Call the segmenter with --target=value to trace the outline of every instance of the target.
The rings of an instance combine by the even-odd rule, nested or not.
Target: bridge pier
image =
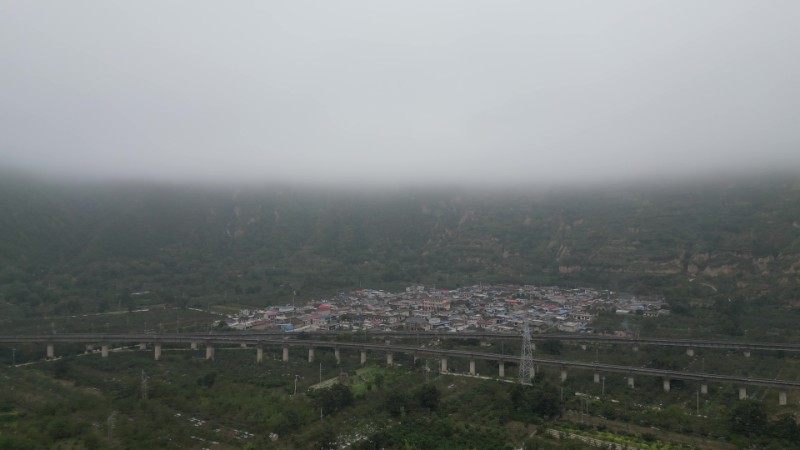
[[[101,345],[101,357],[103,358],[107,358],[109,354],[109,346],[108,344],[105,344]]]
[[[46,347],[46,355],[47,359],[52,359],[55,357],[54,348],[54,344],[50,343],[48,343]]]
[[[311,363],[314,361],[315,351],[316,350],[312,347],[310,347],[308,351],[308,362]]]
[[[161,344],[159,343],[155,343],[154,346],[154,360],[158,361],[159,359],[160,361],[162,351]]]
[[[581,349],[584,351],[588,350],[587,349],[587,344],[583,343],[581,345]]]
[[[147,349],[147,343],[139,343],[138,346],[139,350],[144,351]]]
[[[740,400],[743,400],[747,398],[747,396],[746,387],[739,387],[739,394],[738,396]]]
[[[505,372],[504,361],[500,360],[502,361],[499,361],[499,377],[501,377],[501,378],[505,377]]]
[[[663,386],[664,392],[670,392],[671,386],[670,379],[666,378],[664,378],[663,381]]]
[[[240,342],[240,347],[243,348],[247,348],[247,343],[243,342],[241,344]]]
[[[367,354],[366,350],[361,350],[360,353],[360,362],[361,366],[365,366],[367,361]]]
[[[593,382],[596,383],[600,383],[600,374],[598,373],[594,373],[593,378]]]
[[[634,345],[632,348],[633,353],[634,352],[638,352],[639,351],[639,347],[638,345]]]
[[[341,359],[340,350],[337,346],[334,350],[334,354],[336,362],[337,365],[341,364]]]
[[[787,394],[785,391],[781,391],[780,393],[779,391],[779,404],[780,406],[784,406],[787,405]]]
[[[389,352],[388,352],[386,356],[386,361],[387,367],[392,367],[393,365],[393,353]]]
[[[474,376],[475,374],[476,376],[476,363],[474,359],[469,361],[469,374]]]
[[[751,352],[748,350],[747,350],[743,352],[745,357],[748,358],[751,356]]]
[[[562,368],[560,372],[560,379],[562,383],[566,381],[567,379],[567,370]]]
[[[693,348],[687,348],[686,351],[686,355],[690,357],[692,357],[696,354],[695,353]]]
[[[282,361],[284,362],[288,362],[289,358],[289,350],[288,346],[284,346],[283,348],[282,355]]]
[[[706,395],[708,394],[708,387],[707,383],[702,383],[701,385],[700,392],[701,394]]]
[[[208,343],[210,344],[206,344],[206,354],[205,359],[208,360],[214,360],[215,356],[215,349],[212,344]]]
[[[190,344],[190,349],[192,350],[196,350],[198,349],[198,345],[197,341],[192,341]]]
[[[444,373],[448,372],[447,362],[447,358],[446,357],[442,357],[440,361],[440,371]]]
[[[627,383],[628,387],[632,388],[632,390],[635,386],[634,377],[632,376],[628,376],[627,379]]]
[[[260,346],[259,345],[256,349],[256,362],[259,363],[263,361],[263,348]]]

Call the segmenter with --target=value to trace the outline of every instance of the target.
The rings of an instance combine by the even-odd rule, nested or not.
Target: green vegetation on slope
[[[451,287],[465,284],[498,282],[592,286],[635,293],[664,294],[677,314],[698,307],[712,308],[729,299],[780,305],[782,317],[796,310],[800,264],[800,185],[796,179],[756,180],[653,188],[560,192],[438,190],[422,191],[407,190],[379,193],[325,192],[281,186],[244,190],[138,185],[65,185],[6,176],[0,186],[0,309],[16,316],[69,315],[146,306],[262,305],[291,302],[293,292],[301,299],[330,295],[361,286],[394,290],[415,283]],[[744,333],[747,328],[732,310],[726,326],[728,334]],[[147,296],[130,296],[146,290]]]

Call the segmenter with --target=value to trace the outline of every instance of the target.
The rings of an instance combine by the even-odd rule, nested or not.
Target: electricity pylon
[[[535,371],[533,357],[533,346],[532,346],[530,329],[527,320],[524,323],[521,354],[519,366],[519,383],[525,385],[530,385],[535,375]]]

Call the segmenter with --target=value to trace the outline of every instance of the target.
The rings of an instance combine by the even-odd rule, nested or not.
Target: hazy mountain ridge
[[[750,299],[764,292],[797,288],[800,265],[800,193],[796,179],[652,189],[618,189],[601,192],[471,192],[467,190],[399,190],[382,194],[348,191],[328,192],[283,187],[244,190],[134,185],[59,185],[30,180],[7,180],[0,185],[0,224],[3,294],[12,304],[31,298],[42,307],[55,307],[69,299],[101,298],[136,289],[147,289],[185,298],[234,297],[253,302],[284,301],[294,290],[317,296],[361,285],[391,287],[417,283],[451,286],[477,282],[566,283],[599,284],[636,291],[664,291],[680,287],[686,296],[735,295]],[[701,283],[712,284],[717,291],[706,293]]]

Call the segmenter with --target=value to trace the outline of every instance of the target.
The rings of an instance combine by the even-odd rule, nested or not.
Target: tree
[[[784,414],[779,416],[776,421],[770,424],[770,430],[772,435],[792,442],[800,442],[800,427],[798,426],[796,417],[792,414]]]
[[[731,411],[728,418],[729,427],[731,432],[748,436],[756,436],[764,433],[767,425],[767,415],[764,406],[761,402],[750,400],[746,400],[738,403]]]
[[[417,402],[420,406],[434,412],[438,408],[440,401],[440,393],[437,387],[430,383],[428,383],[421,386],[415,390],[414,395]]]
[[[385,404],[386,410],[394,417],[399,417],[409,410],[411,400],[404,390],[391,390],[386,397]]]
[[[337,441],[337,436],[335,431],[330,426],[326,426],[318,436],[317,436],[314,448],[320,450],[334,450],[338,448]]]
[[[341,383],[336,383],[331,388],[319,390],[317,400],[318,404],[325,412],[330,413],[338,411],[352,404],[354,400],[354,397],[351,388]]]
[[[515,411],[534,417],[554,417],[559,415],[560,409],[557,390],[550,384],[527,386],[516,384],[510,391],[510,395],[513,407]]]
[[[554,339],[544,340],[540,345],[540,349],[545,353],[552,355],[560,355],[562,350],[562,344],[560,340]]]
[[[215,383],[216,377],[217,376],[216,372],[211,372],[207,373],[202,377],[197,380],[198,385],[207,387],[208,388],[212,387]]]

